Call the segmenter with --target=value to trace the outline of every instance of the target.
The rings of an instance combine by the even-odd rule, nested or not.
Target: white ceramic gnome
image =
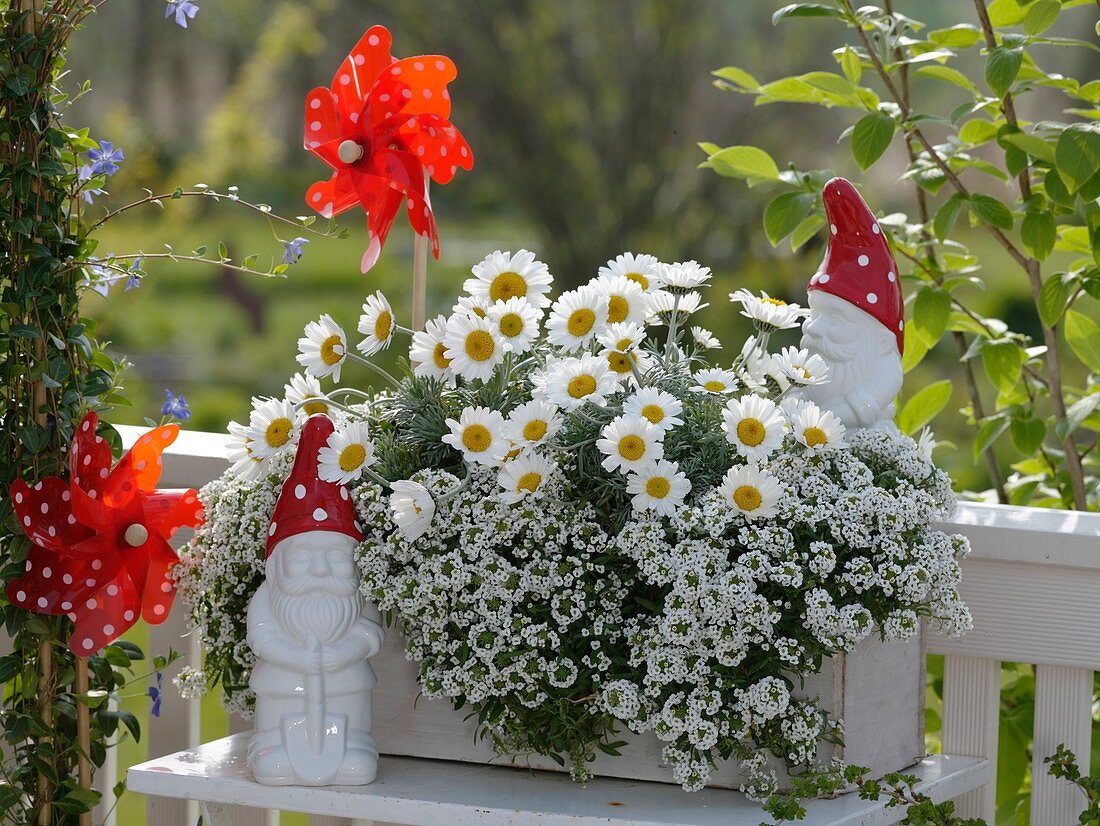
[[[830,379],[826,383],[800,388],[799,395],[836,414],[849,429],[883,426],[892,427],[896,398],[903,381],[900,356],[903,350],[903,298],[897,276],[897,268],[885,236],[873,215],[853,185],[843,178],[834,178],[824,186],[823,199],[831,230],[824,261],[808,285],[809,316],[803,324],[802,347],[821,356],[830,368]]]
[[[253,597],[247,612],[247,641],[258,658],[249,683],[256,695],[255,731],[249,743],[248,763],[257,781],[269,785],[357,785],[373,782],[377,768],[377,750],[371,734],[371,689],[376,679],[367,659],[378,652],[385,637],[378,611],[361,596],[353,551],[363,538],[347,488],[317,478],[318,453],[334,429],[329,417],[318,413],[305,422],[291,473],[282,488],[269,529],[267,547],[266,579]]]

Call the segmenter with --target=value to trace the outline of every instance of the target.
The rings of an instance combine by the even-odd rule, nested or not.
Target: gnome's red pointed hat
[[[331,531],[345,534],[359,541],[365,538],[356,517],[355,510],[346,486],[322,480],[318,476],[318,455],[335,429],[331,421],[325,414],[315,414],[308,419],[303,427],[292,469],[282,488],[268,531],[266,550],[269,557],[278,542],[288,537],[311,531]]]
[[[810,280],[808,291],[821,290],[845,300],[869,314],[895,335],[899,353],[903,351],[904,303],[897,275],[897,267],[885,236],[872,213],[854,186],[848,180],[838,177],[827,182],[823,191],[823,199],[830,231],[825,257],[818,271]]]

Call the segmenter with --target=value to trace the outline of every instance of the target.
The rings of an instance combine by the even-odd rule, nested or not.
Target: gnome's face
[[[894,347],[893,339],[877,320],[851,303],[821,290],[813,290],[808,293],[808,303],[811,313],[803,325],[803,336],[801,346],[822,355],[826,360],[835,364],[851,361],[861,354],[877,354],[886,347]]]
[[[354,557],[356,540],[347,535],[331,531],[309,531],[283,539],[275,547],[267,565],[267,580],[272,589],[272,605],[277,619],[282,626],[304,640],[313,637],[324,643],[338,638],[350,628],[361,612],[362,599],[358,589],[359,582]]]

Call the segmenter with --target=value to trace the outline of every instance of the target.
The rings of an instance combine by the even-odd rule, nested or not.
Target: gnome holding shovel
[[[377,772],[377,750],[371,734],[371,689],[376,679],[367,659],[378,652],[385,637],[378,611],[361,596],[353,551],[363,538],[347,488],[318,478],[318,454],[335,428],[327,416],[318,413],[305,422],[291,473],[282,488],[268,532],[266,579],[252,598],[247,613],[247,641],[258,658],[249,683],[256,695],[255,731],[249,743],[248,763],[257,781],[269,785],[358,785],[373,782]]]

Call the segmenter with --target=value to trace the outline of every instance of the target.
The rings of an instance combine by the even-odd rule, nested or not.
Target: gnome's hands
[[[884,411],[882,405],[868,394],[857,389],[849,394],[848,401],[856,420],[861,427],[868,427],[878,422],[883,416]]]

